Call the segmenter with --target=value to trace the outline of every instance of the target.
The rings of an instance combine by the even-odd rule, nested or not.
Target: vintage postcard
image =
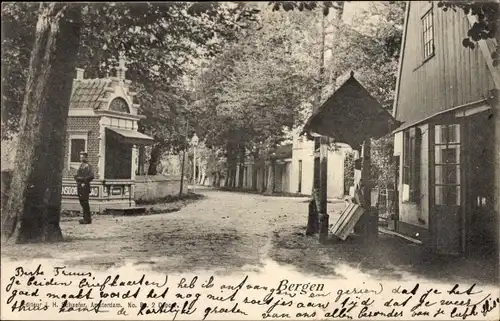
[[[499,259],[498,254],[500,202],[499,1],[316,1],[216,2],[2,2],[1,307],[1,320],[496,320],[500,319]]]

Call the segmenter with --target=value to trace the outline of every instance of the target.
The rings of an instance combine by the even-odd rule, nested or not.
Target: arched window
[[[116,98],[110,103],[109,108],[109,110],[115,111],[119,112],[130,113],[129,108],[127,103],[124,99],[120,98]]]

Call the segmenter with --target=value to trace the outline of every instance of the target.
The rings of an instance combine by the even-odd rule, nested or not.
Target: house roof
[[[406,45],[406,40],[408,24],[408,19],[410,10],[410,5],[411,5],[410,1],[406,1],[405,9],[404,22],[401,47],[400,52],[400,58],[398,64],[398,70],[397,74],[395,94],[395,98],[393,102],[393,109],[392,114],[395,118],[396,117],[398,98],[400,90],[400,82],[402,71],[402,66],[404,58],[404,54]]]
[[[309,134],[314,133],[333,138],[340,143],[345,143],[356,149],[368,138],[379,138],[389,133],[400,124],[391,115],[387,110],[386,111],[355,78],[352,71],[351,76],[344,82],[308,120],[302,132]]]
[[[73,84],[72,95],[70,101],[70,108],[76,108],[99,109],[102,102],[106,97],[106,93],[111,86],[111,79],[85,79],[83,80],[75,80]]]

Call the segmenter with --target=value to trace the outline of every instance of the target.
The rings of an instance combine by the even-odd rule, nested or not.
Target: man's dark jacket
[[[78,196],[80,200],[88,200],[90,193],[90,183],[94,178],[94,174],[91,166],[87,162],[82,162],[79,167],[77,173],[74,177],[77,183]]]

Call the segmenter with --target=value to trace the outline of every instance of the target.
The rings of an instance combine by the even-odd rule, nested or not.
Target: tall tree
[[[243,4],[232,5],[220,2],[167,2],[157,3],[94,3],[84,5],[87,9],[82,16],[83,23],[81,41],[77,62],[78,66],[86,69],[86,76],[90,78],[103,77],[111,74],[116,63],[119,53],[125,53],[128,63],[127,77],[133,81],[133,86],[142,93],[137,97],[141,112],[150,114],[169,113],[173,104],[177,103],[176,97],[170,97],[171,92],[177,95],[170,84],[178,84],[180,78],[192,71],[191,61],[203,57],[209,57],[219,53],[225,41],[232,41],[236,32],[253,24],[254,11]],[[2,50],[4,65],[3,79],[8,81],[3,82],[2,105],[2,138],[8,137],[19,130],[18,122],[20,118],[30,52],[33,40],[38,8],[36,3],[22,3],[12,2],[2,5],[2,25],[3,29]],[[165,131],[164,123],[151,121],[143,124],[146,131]],[[148,97],[156,95],[160,91],[165,93],[163,101],[169,105],[151,103]],[[171,147],[172,140],[161,141],[163,136],[159,136],[157,143],[164,143],[167,149]]]
[[[314,56],[315,45],[310,46],[305,43],[313,41],[307,26],[316,19],[313,14],[292,16],[264,8],[260,15],[262,27],[257,30],[248,31],[240,37],[240,41],[227,48],[220,56],[215,58],[201,74],[196,89],[197,99],[201,102],[195,112],[200,134],[209,144],[227,149],[228,173],[234,176],[237,162],[241,162],[244,154],[250,152],[257,158],[259,153],[266,158],[282,140],[286,129],[294,126],[300,115],[300,108],[304,100],[311,96],[314,90],[317,64],[311,65],[310,55]],[[234,181],[236,177],[230,177],[229,182]]]
[[[3,231],[5,236],[19,242],[53,241],[60,240],[62,236],[59,224],[59,217],[61,198],[62,173],[64,161],[64,141],[73,74],[79,45],[82,23],[82,7],[78,5],[70,5],[58,3],[40,3],[33,49],[31,54],[30,65],[21,116],[19,143],[23,148],[18,149],[16,157],[16,169],[13,176],[11,187],[12,192],[3,218]]]
[[[154,89],[150,84],[178,79],[183,74],[180,60],[199,56],[199,46],[204,45],[202,55],[215,53],[221,45],[217,38],[230,38],[234,31],[243,26],[253,13],[240,4],[229,7],[215,3],[169,3],[94,3],[78,4],[42,3],[35,15],[30,10],[35,10],[34,4],[24,4],[10,3],[2,7],[2,16],[9,16],[6,23],[10,32],[5,34],[8,40],[3,43],[12,45],[1,53],[11,57],[29,52],[21,47],[22,42],[11,40],[19,33],[26,39],[34,38],[25,91],[7,90],[8,98],[2,96],[2,102],[9,100],[7,118],[20,117],[19,127],[15,128],[17,122],[1,118],[13,126],[13,131],[19,130],[19,145],[24,147],[17,150],[16,163],[11,186],[12,196],[9,200],[6,211],[2,211],[2,235],[17,242],[51,241],[63,238],[59,226],[64,141],[74,68],[79,64],[86,66],[90,77],[102,76],[109,72],[117,54],[125,51],[131,62],[131,77],[133,81]],[[11,66],[8,70],[19,78],[18,87],[23,80],[22,66]],[[175,59],[161,59],[176,51]],[[21,113],[18,99],[24,96]],[[15,30],[15,25],[25,29]],[[160,77],[166,74],[173,78]],[[23,8],[29,13],[23,15]]]

